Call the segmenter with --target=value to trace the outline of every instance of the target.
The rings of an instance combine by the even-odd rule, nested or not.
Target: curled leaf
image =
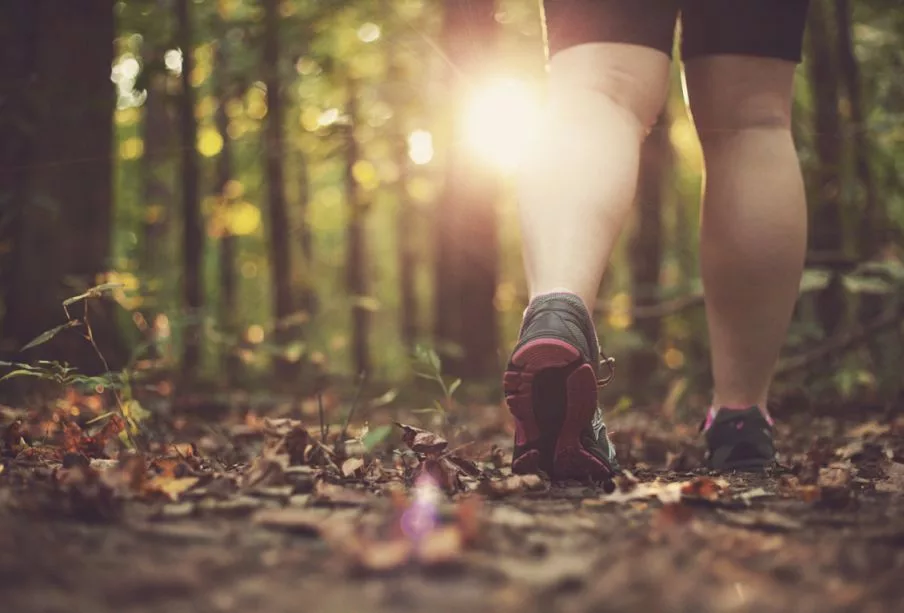
[[[442,453],[448,445],[448,442],[443,438],[429,431],[396,422],[397,426],[403,429],[403,441],[414,452],[426,455],[438,455]]]

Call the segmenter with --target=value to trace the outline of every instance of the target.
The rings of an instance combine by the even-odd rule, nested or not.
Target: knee
[[[736,62],[737,71],[730,71],[731,65],[689,66],[686,71],[686,86],[690,109],[698,135],[704,147],[711,141],[719,141],[734,134],[751,130],[790,131],[793,84],[793,67],[783,64],[748,67],[746,61]]]
[[[773,99],[768,96],[754,96],[746,99],[737,100],[730,106],[712,102],[704,104],[692,102],[690,106],[695,127],[702,146],[705,148],[710,142],[717,142],[735,135],[751,131],[768,131],[791,132],[791,114],[790,105],[781,100]]]
[[[649,130],[655,122],[664,105],[668,89],[669,62],[666,56],[655,50],[623,45],[597,44],[580,45],[557,54],[551,62],[550,71],[551,98],[558,103],[568,106],[583,99],[601,97],[625,112],[638,124],[643,133]]]

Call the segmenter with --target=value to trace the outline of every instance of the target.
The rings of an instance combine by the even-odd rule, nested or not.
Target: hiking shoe
[[[775,461],[775,452],[773,440],[773,422],[768,413],[755,406],[747,408],[732,408],[710,409],[701,427],[707,444],[706,463],[709,468],[721,471],[745,471],[758,472],[772,466]]]
[[[504,375],[504,389],[507,406],[515,419],[516,431],[512,471],[521,474],[543,471],[556,480],[575,479],[582,480],[591,479],[611,484],[611,478],[618,470],[614,447],[611,443],[597,402],[599,386],[609,380],[600,381],[600,350],[592,320],[580,298],[567,292],[542,295],[531,302],[525,314],[518,340]],[[610,379],[613,360],[607,358],[604,363],[609,369]]]

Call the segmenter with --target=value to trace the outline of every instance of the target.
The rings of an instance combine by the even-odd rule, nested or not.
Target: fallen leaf
[[[875,421],[869,421],[852,428],[847,432],[847,436],[851,438],[864,438],[883,435],[887,433],[891,430],[891,426],[886,424],[880,424]]]
[[[473,461],[456,455],[448,455],[443,458],[463,473],[469,476],[476,477],[481,476],[481,471],[477,464]]]
[[[717,481],[709,477],[702,476],[694,478],[691,482],[684,484],[681,488],[681,494],[683,498],[703,500],[712,502],[717,500],[727,485],[725,481]]]
[[[349,458],[342,464],[341,469],[343,476],[349,478],[357,474],[364,466],[364,460],[360,458]]]
[[[453,494],[463,489],[457,468],[446,460],[446,458],[438,459],[431,457],[427,457],[414,468],[411,479],[416,483],[422,479],[427,478],[441,489],[449,494]]]
[[[2,439],[3,445],[3,450],[4,455],[15,456],[27,447],[24,437],[23,421],[17,420],[7,426]]]
[[[161,476],[156,476],[146,483],[145,490],[149,492],[161,492],[166,495],[173,501],[177,501],[182,494],[198,483],[199,479],[195,477],[174,478]]]
[[[620,476],[615,477],[615,482],[617,487],[620,492],[627,493],[633,490],[638,485],[639,481],[629,470],[623,470]]]
[[[875,487],[876,491],[894,493],[904,493],[904,464],[896,462],[889,462],[884,468],[886,479],[876,483]]]
[[[277,458],[270,458],[261,456],[254,459],[251,464],[242,475],[239,484],[240,489],[247,489],[264,486],[283,485],[286,479],[285,474],[285,465]]]
[[[821,501],[827,504],[838,506],[845,504],[851,497],[851,491],[852,473],[850,465],[846,463],[833,463],[826,467],[820,469],[817,484],[819,488]]]
[[[397,426],[403,429],[403,441],[413,452],[428,455],[432,455],[436,456],[442,453],[448,445],[448,442],[443,438],[431,432],[416,427],[395,422]]]

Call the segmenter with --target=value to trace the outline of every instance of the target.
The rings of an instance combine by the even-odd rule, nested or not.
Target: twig
[[[363,388],[366,377],[366,373],[362,371],[359,375],[359,381],[353,401],[346,418],[344,426],[340,434],[340,440],[344,440],[346,438],[348,429],[358,404]]]
[[[328,426],[325,421],[325,415],[322,396],[322,393],[318,393],[317,397],[318,399],[318,405],[320,425],[321,438],[321,442],[325,444],[328,433]]]
[[[95,341],[92,328],[89,321],[89,297],[85,297],[83,301],[84,305],[84,310],[83,321],[86,331],[84,337],[88,340],[96,354],[102,362],[104,368],[105,374],[109,376],[112,374],[108,363]],[[125,422],[125,434],[132,447],[140,450],[136,440],[132,437],[131,430],[132,420],[129,418],[120,394],[118,390],[114,388],[112,392],[118,407],[120,414]],[[73,320],[65,303],[63,307],[68,320]]]

